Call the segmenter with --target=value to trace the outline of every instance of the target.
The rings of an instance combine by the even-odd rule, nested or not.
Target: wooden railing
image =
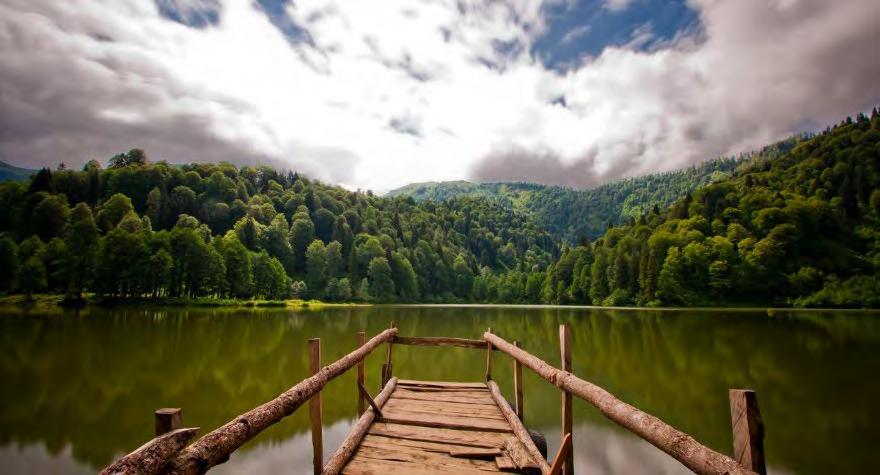
[[[511,344],[488,329],[481,340],[440,337],[402,337],[392,322],[391,327],[368,341],[364,332],[357,333],[358,348],[328,366],[320,367],[320,340],[309,339],[309,366],[311,375],[275,398],[237,417],[185,447],[199,428],[182,428],[181,409],[161,409],[156,412],[156,438],[105,468],[101,474],[142,473],[200,474],[227,460],[232,452],[267,428],[293,413],[305,402],[309,402],[315,473],[338,474],[349,459],[372,422],[381,415],[381,408],[394,390],[397,379],[392,377],[393,345],[461,347],[486,350],[486,383],[493,398],[518,438],[544,474],[573,473],[572,425],[572,395],[591,403],[607,417],[667,453],[693,471],[702,474],[730,474],[765,473],[763,449],[763,428],[754,392],[746,390],[729,390],[734,436],[734,459],[705,447],[690,436],[655,417],[619,400],[607,391],[571,373],[570,333],[566,325],[560,325],[561,370],[523,350],[516,341]],[[541,377],[562,390],[562,444],[552,463],[548,464],[536,446],[524,425],[522,366],[528,367]],[[325,384],[357,365],[358,407],[359,418],[351,432],[327,462],[323,464],[322,411],[320,393]],[[504,399],[497,384],[492,378],[493,353],[501,351],[513,358],[514,407]],[[380,392],[374,401],[365,390],[364,359],[383,342],[388,344],[385,362],[382,366]]]
[[[689,435],[673,427],[654,416],[644,412],[620,400],[604,389],[574,375],[570,371],[570,339],[567,326],[560,325],[560,338],[563,369],[559,369],[532,355],[488,330],[483,336],[491,348],[495,348],[510,356],[517,362],[531,369],[542,378],[563,390],[563,437],[571,435],[571,395],[575,395],[597,407],[606,417],[662,450],[696,473],[703,474],[733,474],[766,473],[763,454],[763,428],[754,392],[746,390],[730,390],[730,397],[734,436],[734,449],[736,460],[702,445]],[[566,463],[566,473],[572,473],[570,456]],[[487,366],[487,375],[491,372]]]

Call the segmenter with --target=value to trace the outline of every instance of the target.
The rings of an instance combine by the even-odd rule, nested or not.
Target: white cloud
[[[134,0],[0,0],[0,158],[23,164],[79,163],[135,146],[144,147],[155,159],[283,163],[329,181],[382,190],[414,181],[463,178],[473,170],[490,171],[508,156],[522,163],[532,153],[541,166],[559,166],[568,184],[588,185],[607,178],[670,169],[723,154],[751,149],[790,133],[807,120],[823,124],[880,102],[880,65],[872,48],[880,42],[877,8],[873,0],[826,1],[695,0],[705,31],[701,42],[681,37],[655,52],[638,52],[631,48],[612,48],[565,74],[547,68],[529,54],[531,44],[545,28],[541,1],[481,2],[385,0],[381,2],[319,1],[293,3],[286,8],[293,21],[307,29],[312,43],[291,44],[249,0],[188,0],[175,3],[193,9],[219,4],[219,23],[199,30],[162,18],[153,4]],[[584,168],[583,180],[571,179],[571,173]],[[548,171],[545,181],[561,175]],[[564,96],[566,107],[553,102]]]

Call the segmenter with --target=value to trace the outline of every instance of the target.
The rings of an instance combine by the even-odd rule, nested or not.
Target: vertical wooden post
[[[390,378],[391,378],[393,370],[392,365],[393,339],[388,341],[388,345],[386,359],[386,363],[383,367],[381,383],[381,388],[384,388]],[[390,328],[394,328],[396,327],[394,322],[391,322]]]
[[[515,411],[518,418],[524,422],[523,396],[522,383],[522,364],[515,358],[513,359],[514,373],[514,382],[515,404]],[[520,343],[517,341],[512,342],[516,347],[520,347]]]
[[[570,343],[571,335],[569,327],[562,323],[559,328],[559,333],[561,356],[562,363],[561,367],[562,371],[571,372],[571,354]],[[572,397],[571,393],[567,391],[563,391],[562,396],[562,441],[567,437],[571,437],[573,427],[572,406]],[[570,475],[574,474],[573,465],[573,451],[569,451],[565,459],[563,474]]]
[[[155,436],[157,437],[173,430],[180,429],[182,426],[182,410],[179,408],[162,408],[155,411],[154,415],[155,421]]]
[[[766,474],[763,444],[764,432],[763,422],[759,410],[756,394],[753,390],[729,389],[729,399],[732,422],[734,453],[734,459],[744,467],[762,475]]]
[[[365,383],[365,359],[361,359],[358,363],[357,368],[357,382],[359,386],[363,386]],[[365,401],[360,390],[357,391],[358,397],[357,407],[359,418],[365,411]],[[366,343],[366,333],[362,331],[357,333],[357,347],[360,348]]]
[[[313,451],[313,459],[314,473],[317,475],[321,473],[323,466],[322,414],[322,407],[321,394],[319,390],[309,401],[309,408],[311,423],[311,428]],[[309,349],[309,370],[312,375],[317,374],[320,370],[320,338],[308,339]]]
[[[489,342],[487,342],[486,370],[485,376],[486,382],[492,379],[491,373],[492,365],[492,361],[493,345]],[[492,333],[491,326],[487,330],[488,333]]]

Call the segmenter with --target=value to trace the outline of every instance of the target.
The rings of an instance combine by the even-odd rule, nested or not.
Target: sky
[[[813,131],[880,104],[880,3],[875,0],[454,0],[62,0],[0,0],[0,160],[19,166],[76,166],[136,147],[144,148],[152,161],[186,162],[229,161],[240,165],[263,164],[299,171],[325,182],[381,192],[413,182],[465,179],[477,181],[525,181],[584,188],[619,178],[676,169],[719,156],[751,151],[795,133]]]

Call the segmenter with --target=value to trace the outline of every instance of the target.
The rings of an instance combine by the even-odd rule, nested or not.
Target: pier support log
[[[520,361],[544,379],[561,388],[567,390],[595,406],[607,417],[673,457],[694,472],[701,474],[732,474],[754,473],[726,455],[716,452],[701,444],[689,435],[671,426],[654,416],[644,412],[618,399],[607,391],[566,371],[561,371],[538,358],[518,348],[496,335],[487,332],[483,335],[485,340],[507,354]]]
[[[761,475],[765,475],[766,471],[763,444],[764,432],[763,422],[759,410],[756,394],[753,390],[730,389],[729,396],[733,435],[734,455],[735,460],[742,465]]]
[[[571,444],[571,438],[573,422],[572,409],[572,394],[567,390],[563,389],[562,396],[562,440],[568,439]],[[571,350],[570,345],[571,333],[569,327],[562,323],[559,327],[559,334],[561,357],[561,370],[571,372]],[[569,450],[562,459],[563,465],[562,473],[566,475],[573,475],[573,451]]]
[[[319,475],[323,464],[322,404],[320,390],[309,399],[309,408],[311,428],[311,433],[313,449],[313,458],[314,474]],[[309,371],[314,377],[320,370],[320,339],[316,338],[308,340],[309,354]]]
[[[487,344],[486,368],[485,377],[486,381],[490,381],[492,379],[491,375],[492,365],[492,359],[493,347],[491,343]],[[492,333],[491,327],[487,329],[487,333]]]
[[[155,411],[154,415],[155,421],[155,436],[157,437],[182,427],[182,410],[179,408],[163,408]]]
[[[524,422],[523,394],[522,383],[522,364],[517,360],[513,359],[514,382],[515,404],[515,411],[518,418]],[[520,344],[517,340],[512,343],[519,348]]]
[[[349,460],[373,422],[377,414],[371,407],[359,418],[349,434],[336,451],[329,459],[323,470],[324,475],[334,475],[338,474]],[[393,377],[381,392],[377,396],[374,401],[377,407],[382,407],[390,397],[396,387],[398,379]]]
[[[357,363],[357,380],[358,386],[365,386],[365,362],[363,359]],[[361,416],[365,410],[365,401],[360,391],[358,391],[358,399],[357,404],[358,416]],[[366,342],[366,333],[362,331],[357,333],[357,347],[359,348],[363,347]]]

